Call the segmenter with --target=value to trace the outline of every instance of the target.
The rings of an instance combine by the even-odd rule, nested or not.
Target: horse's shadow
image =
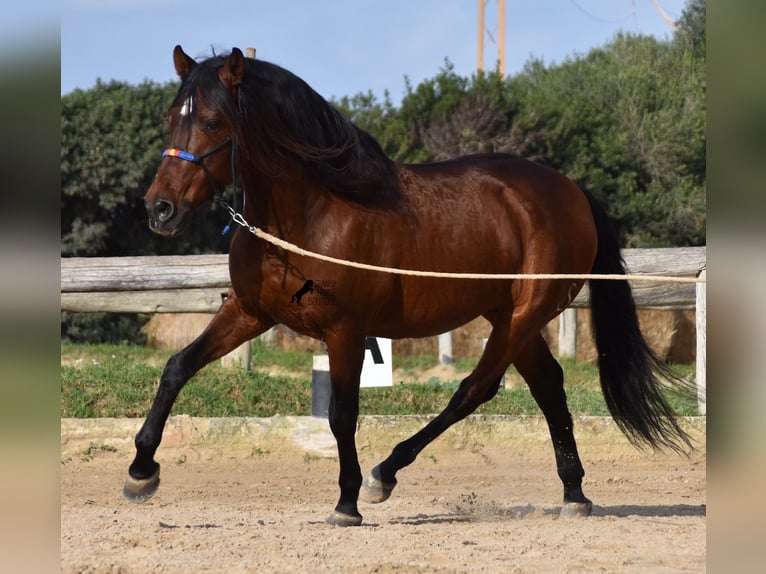
[[[432,515],[424,514],[419,514],[409,517],[396,517],[389,520],[388,523],[393,524],[410,525],[414,526],[432,524],[444,524],[476,521],[476,517],[468,514],[452,513],[441,513]]]
[[[459,509],[455,511],[435,514],[419,514],[412,516],[405,516],[395,517],[388,520],[389,524],[398,524],[415,526],[433,524],[476,522],[491,520],[512,520],[539,517],[558,517],[561,507],[538,507],[531,505],[509,507],[479,508],[468,510]],[[706,505],[653,505],[649,506],[633,505],[594,506],[591,517],[615,517],[624,518],[633,516],[661,518],[670,517],[706,517]]]
[[[631,505],[601,506],[594,506],[592,516],[600,516],[625,517],[633,516],[648,517],[706,517],[706,504],[696,505],[677,504],[679,505],[653,505],[649,506]]]

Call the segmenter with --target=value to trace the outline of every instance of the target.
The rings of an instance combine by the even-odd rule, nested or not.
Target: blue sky
[[[277,63],[298,74],[326,98],[348,96],[370,90],[381,99],[386,89],[397,104],[405,92],[405,75],[414,85],[437,74],[447,57],[454,65],[457,74],[468,76],[475,71],[477,58],[478,0],[224,0],[217,2],[198,0],[63,0],[61,7],[61,94],[93,87],[97,79],[125,81],[135,85],[145,80],[164,82],[176,79],[172,61],[172,47],[180,43],[191,57],[209,56],[212,48],[220,52],[236,47],[256,47],[258,57]],[[517,73],[533,55],[550,65],[609,42],[619,30],[670,38],[670,29],[652,0],[506,0],[506,73]],[[685,7],[685,0],[657,0],[671,18],[678,18]],[[486,23],[490,31],[496,29],[497,0],[486,0]],[[487,38],[484,67],[493,67],[497,57],[497,47]]]

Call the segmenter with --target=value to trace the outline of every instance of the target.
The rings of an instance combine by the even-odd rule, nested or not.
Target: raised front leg
[[[232,293],[224,302],[203,333],[188,346],[170,358],[162,374],[158,390],[149,413],[142,427],[135,438],[136,456],[129,468],[129,474],[123,489],[124,497],[134,502],[143,502],[151,498],[158,488],[160,466],[154,459],[154,455],[160,444],[165,424],[177,396],[188,380],[204,366],[228,353],[240,345],[266,331],[273,323],[246,314],[241,310],[236,296]]]
[[[331,394],[329,409],[329,424],[337,443],[339,462],[339,480],[340,496],[334,511],[327,519],[328,523],[340,526],[359,526],[362,522],[362,517],[358,510],[357,503],[362,477],[355,444],[355,435],[359,410],[359,394],[360,378],[365,349],[363,336],[347,335],[332,338],[327,341],[330,364]]]
[[[560,366],[551,354],[547,345],[541,335],[531,341],[524,349],[515,363],[516,368],[527,383],[533,396],[543,412],[549,427],[554,450],[558,474],[562,482],[564,491],[561,516],[589,516],[592,510],[592,502],[583,494],[582,481],[585,473],[579,457],[573,431],[573,422],[566,403],[566,397],[563,385],[563,373]]]

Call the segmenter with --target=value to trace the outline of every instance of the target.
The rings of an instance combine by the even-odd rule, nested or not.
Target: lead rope
[[[220,196],[216,200],[229,213],[232,222],[241,226],[257,237],[264,240],[273,245],[292,253],[348,267],[407,276],[458,279],[491,279],[498,280],[521,279],[581,279],[585,280],[598,279],[688,283],[706,283],[706,279],[699,277],[681,277],[657,275],[613,274],[576,274],[544,273],[526,274],[520,273],[500,274],[436,272],[402,269],[368,264],[345,260],[307,250],[279,238],[247,222],[244,217]]]

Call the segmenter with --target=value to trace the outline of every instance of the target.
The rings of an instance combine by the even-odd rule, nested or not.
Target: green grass
[[[285,351],[261,344],[256,340],[251,347],[251,352],[252,364],[256,366],[262,365],[267,366],[277,365],[284,369],[298,372],[301,371],[307,373],[307,380],[310,381],[313,359],[313,353],[308,351]]]
[[[236,369],[225,369],[215,363],[204,369],[186,385],[176,401],[172,413],[211,417],[244,416],[271,416],[275,414],[309,414],[311,402],[310,366],[306,380],[272,376]],[[94,364],[63,365],[61,369],[61,416],[80,418],[103,417],[143,417],[147,413],[157,389],[162,371],[160,367],[117,356]]]
[[[61,345],[61,416],[80,418],[105,417],[145,417],[155,394],[164,365],[171,353],[129,345]],[[311,410],[311,380],[312,354],[308,352],[284,352],[255,343],[253,347],[253,363],[258,367],[276,366],[299,375],[293,376],[271,376],[259,370],[248,372],[238,369],[224,369],[216,362],[208,366],[190,380],[177,399],[171,414],[213,417],[292,415],[309,415]],[[361,390],[360,409],[362,414],[398,415],[403,414],[433,414],[443,410],[459,384],[459,380],[440,380],[434,377],[425,383],[401,383],[388,388],[365,388]],[[570,412],[579,414],[608,415],[598,381],[597,369],[591,364],[563,361]],[[501,389],[495,398],[476,410],[481,414],[540,414],[538,407],[514,370],[510,369],[507,375],[514,383],[510,389]],[[415,373],[438,365],[436,356],[406,357],[394,356],[394,368],[402,370],[401,380],[409,380]],[[670,392],[667,399],[680,415],[696,415],[696,400]],[[471,370],[477,361],[457,361],[456,368],[461,371]],[[680,366],[675,370],[684,377],[693,376],[693,366]]]

